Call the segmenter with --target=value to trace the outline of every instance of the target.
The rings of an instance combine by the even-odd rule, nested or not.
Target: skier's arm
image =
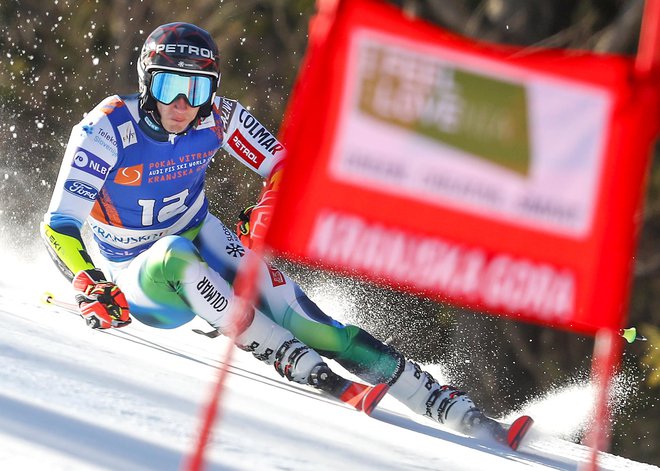
[[[282,164],[285,156],[285,148],[270,131],[265,128],[251,113],[238,102],[219,97],[217,104],[217,109],[225,128],[225,136],[223,144],[223,148],[231,155],[249,168],[265,178],[266,182],[257,204],[249,207],[241,212],[237,226],[237,233],[245,246],[252,247],[253,241],[263,237],[279,185],[281,177]]]
[[[243,245],[252,248],[257,241],[261,242],[265,237],[266,231],[270,223],[270,219],[279,189],[284,161],[280,160],[273,169],[260,195],[258,203],[245,209],[240,213],[237,225],[237,234]]]
[[[223,124],[224,136],[222,148],[244,165],[264,178],[268,178],[272,174],[275,167],[285,156],[285,151],[284,147],[273,134],[254,117],[249,110],[236,101],[220,97],[216,101],[216,110]]]
[[[78,292],[76,296],[82,316],[92,328],[120,327],[130,323],[128,304],[121,290],[113,283],[107,281],[102,271],[96,268],[85,247],[81,234],[82,223],[90,213],[109,173],[118,160],[117,138],[111,135],[113,129],[106,117],[119,102],[117,97],[111,97],[100,104],[81,122],[73,128],[54,189],[49,208],[40,227],[48,251],[59,269]]]
[[[107,139],[111,126],[104,111],[112,99],[106,99],[87,115],[83,120],[73,127],[64,155],[56,183],[53,190],[49,207],[45,215],[40,229],[49,253],[55,262],[58,268],[70,282],[79,271],[95,268],[81,236],[82,225],[92,210],[99,192],[103,186],[108,174],[117,161],[118,150],[116,140]]]
[[[53,217],[50,223],[42,222],[41,227],[41,234],[45,241],[48,252],[59,270],[69,281],[72,281],[76,273],[82,270],[90,270],[95,268],[91,258],[88,253],[83,242],[80,229],[81,225],[79,221],[71,218],[61,217],[57,218]]]

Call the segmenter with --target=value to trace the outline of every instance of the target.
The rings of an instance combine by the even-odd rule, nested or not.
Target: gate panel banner
[[[274,250],[301,260],[444,301],[521,320],[587,333],[603,328],[619,328],[624,320],[645,174],[650,146],[657,129],[657,87],[634,79],[632,58],[559,50],[535,50],[489,45],[451,34],[425,22],[404,17],[398,9],[376,1],[356,0],[341,2],[320,2],[320,11],[311,25],[309,48],[288,109],[282,138],[287,148],[287,165],[267,242]]]

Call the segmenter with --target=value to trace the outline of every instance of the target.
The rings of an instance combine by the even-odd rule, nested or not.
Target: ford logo
[[[76,180],[67,180],[64,185],[65,190],[77,196],[90,201],[94,201],[98,194],[99,190],[92,186],[84,182]]]

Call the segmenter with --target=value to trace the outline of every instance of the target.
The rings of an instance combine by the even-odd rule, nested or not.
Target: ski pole
[[[44,292],[42,296],[42,303],[49,305],[57,306],[70,311],[74,313],[79,314],[79,312],[77,304],[59,299],[52,293],[48,292]]]

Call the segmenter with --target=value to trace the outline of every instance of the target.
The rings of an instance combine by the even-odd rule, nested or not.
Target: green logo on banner
[[[530,159],[526,91],[522,85],[512,83],[459,69],[436,58],[372,43],[363,47],[360,65],[360,86],[359,107],[362,112],[370,116],[435,140],[525,175],[529,173]]]

